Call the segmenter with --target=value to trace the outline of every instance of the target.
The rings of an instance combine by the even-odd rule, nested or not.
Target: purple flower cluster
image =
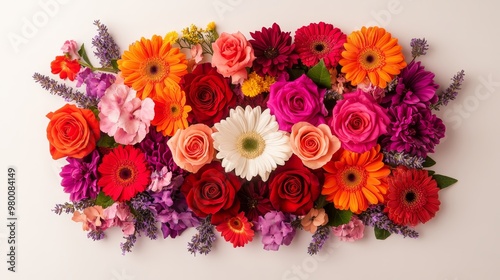
[[[64,84],[60,84],[55,80],[45,75],[42,75],[38,73],[33,74],[33,78],[36,82],[40,84],[42,88],[50,92],[51,94],[61,96],[66,101],[72,101],[83,108],[97,107],[98,101],[96,98],[92,98],[81,92],[77,91],[70,87]]]
[[[428,153],[433,153],[435,147],[445,135],[445,126],[440,118],[432,113],[430,109],[421,103],[413,105],[408,105],[403,103],[398,106],[392,107],[388,110],[391,121],[388,127],[388,134],[382,139],[382,143],[387,151],[392,151],[403,152],[425,158]]]
[[[392,107],[401,104],[399,103],[414,104],[422,103],[426,105],[436,103],[438,99],[436,92],[439,86],[434,81],[435,76],[431,71],[426,71],[424,66],[419,62],[412,61],[408,66],[401,71],[395,90],[386,94],[381,103],[386,103],[390,100]]]
[[[295,228],[293,228],[291,222],[295,217],[291,215],[286,215],[282,212],[278,211],[270,211],[263,216],[259,216],[258,221],[256,225],[256,229],[262,233],[262,241],[265,250],[270,250],[277,251],[280,245],[284,245],[288,246],[292,241],[295,235]]]
[[[413,58],[420,57],[418,56],[425,55],[427,50],[428,50],[429,46],[425,38],[421,39],[417,38],[413,38],[410,43],[410,45],[412,48],[411,53]]]
[[[86,87],[86,93],[88,97],[100,99],[104,94],[106,90],[109,86],[115,82],[116,78],[114,75],[101,72],[93,72],[90,68],[86,68],[85,70],[78,73],[76,77],[77,81],[76,87],[80,87],[84,83]]]
[[[62,168],[60,175],[62,178],[61,184],[65,192],[70,194],[70,201],[80,201],[86,199],[95,199],[99,192],[99,188],[97,185],[97,168],[100,158],[99,152],[95,149],[92,153],[81,159],[69,157],[66,158],[68,164]]]
[[[216,239],[216,236],[214,232],[214,227],[211,223],[211,219],[210,215],[204,219],[198,227],[196,227],[198,233],[193,236],[191,240],[188,244],[188,251],[195,255],[198,253],[206,255],[211,251],[212,246]]]
[[[164,238],[170,237],[174,238],[182,233],[186,229],[190,227],[194,227],[199,225],[199,221],[188,208],[183,195],[177,189],[165,189],[156,193],[151,193],[151,197],[153,198],[153,202],[150,204],[150,208],[154,210],[156,218],[161,224],[161,229]]]
[[[139,145],[139,147],[145,154],[147,163],[152,169],[152,171],[161,171],[165,165],[169,171],[172,172],[173,177],[184,174],[184,172],[181,168],[177,166],[173,159],[170,149],[167,144],[169,137],[163,136],[161,132],[157,132],[155,128],[151,125],[149,132]]]

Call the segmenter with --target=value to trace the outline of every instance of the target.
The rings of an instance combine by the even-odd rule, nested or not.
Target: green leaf
[[[101,191],[98,195],[96,199],[95,204],[104,207],[102,208],[106,208],[112,205],[115,201],[110,197],[106,195]]]
[[[117,60],[113,59],[112,61],[111,59],[111,65],[113,69],[119,71]]]
[[[423,162],[423,167],[430,167],[435,165],[436,163],[433,159],[428,156],[427,156],[424,163]]]
[[[431,176],[435,174],[435,171],[430,170],[426,170],[428,171],[428,176]]]
[[[325,206],[325,210],[328,215],[329,220],[328,225],[331,226],[339,226],[345,224],[346,224],[350,221],[352,216],[352,212],[348,210],[339,210],[334,207],[333,204],[328,204]]]
[[[98,148],[99,147],[108,148],[113,148],[117,146],[118,145],[114,139],[114,138],[105,133],[101,133],[101,136],[97,143]]]
[[[441,189],[443,189],[452,185],[459,181],[458,180],[450,177],[438,174],[434,174],[433,176],[432,174],[433,179],[437,182],[437,186]]]
[[[323,60],[319,60],[321,61],[314,66],[307,72],[307,76],[313,80],[318,86],[326,88],[331,88],[331,79],[329,71],[328,71]]]
[[[81,47],[78,52],[78,53],[82,59],[83,59],[86,64],[88,64],[92,69],[93,67],[88,57],[85,49],[84,45],[83,43]]]
[[[391,234],[390,232],[384,229],[378,228],[379,227],[374,227],[374,231],[376,239],[380,240],[384,240],[388,238]]]

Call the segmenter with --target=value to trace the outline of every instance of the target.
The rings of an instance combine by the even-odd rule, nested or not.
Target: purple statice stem
[[[71,203],[67,202],[63,204],[56,204],[53,210],[52,211],[56,214],[61,215],[63,212],[67,214],[72,213],[73,213],[77,210],[82,210],[88,207],[94,206],[94,200],[88,199],[87,200],[83,200],[78,202]]]
[[[428,51],[429,46],[425,38],[421,39],[415,38],[413,38],[410,43],[410,45],[412,48],[411,53],[413,58],[415,59],[415,58],[426,54],[427,49]]]
[[[33,79],[42,86],[45,90],[47,90],[52,94],[57,95],[63,97],[67,101],[74,101],[80,106],[87,109],[93,107],[97,107],[98,101],[97,99],[89,97],[85,94],[75,90],[75,91],[71,88],[63,84],[58,84],[58,82],[51,78],[47,76],[38,73],[33,74]]]
[[[135,220],[134,224],[135,226],[135,230],[139,235],[144,234],[148,237],[153,240],[157,239],[158,229],[156,224],[157,218],[156,212],[151,209],[152,199],[147,193],[143,192],[135,196],[130,202],[130,206],[134,211],[131,212],[134,214]]]
[[[105,235],[103,231],[101,230],[91,230],[87,235],[87,237],[93,239],[95,241],[97,241],[105,238]]]
[[[452,83],[443,91],[439,95],[439,99],[437,103],[433,104],[432,104],[430,108],[436,110],[440,110],[441,105],[442,106],[446,106],[447,105],[449,101],[454,100],[458,94],[459,90],[461,90],[461,87],[464,81],[465,73],[464,69],[456,73],[451,80],[452,80]]]
[[[94,25],[96,25],[98,29],[98,34],[92,40],[92,45],[97,49],[94,53],[99,60],[102,67],[110,67],[112,63],[112,60],[116,60],[120,57],[120,53],[119,48],[112,37],[108,32],[107,27],[103,24],[101,24],[99,20],[94,21]]]
[[[384,162],[392,166],[396,166],[403,165],[409,168],[417,169],[421,169],[423,168],[423,164],[426,160],[423,158],[418,156],[414,156],[403,152],[387,151],[383,151],[384,157]]]
[[[135,233],[133,234],[123,238],[126,240],[125,242],[120,244],[120,245],[122,251],[122,255],[124,255],[128,252],[131,252],[137,240],[137,237]]]
[[[384,207],[381,203],[376,205],[372,205],[365,211],[358,216],[359,218],[365,225],[375,227],[389,231],[392,234],[399,234],[405,237],[418,238],[419,234],[414,230],[406,226],[397,225],[392,222],[384,212]]]
[[[311,243],[308,247],[308,254],[311,255],[317,254],[322,248],[326,241],[329,237],[331,233],[331,228],[332,227],[324,225],[326,226],[321,226],[317,228],[316,232],[313,234]]]
[[[201,221],[201,224],[197,227],[198,233],[193,236],[191,240],[188,244],[188,251],[196,256],[197,252],[201,254],[207,255],[211,250],[213,243],[216,239],[215,232],[214,234],[213,226],[210,221],[210,216]]]

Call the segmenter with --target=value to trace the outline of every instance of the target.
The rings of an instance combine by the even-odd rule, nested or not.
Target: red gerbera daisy
[[[244,212],[240,212],[237,216],[227,219],[227,221],[220,224],[216,226],[216,230],[219,231],[226,241],[231,242],[234,248],[238,247],[242,247],[250,241],[252,241],[254,235],[254,231],[252,229],[253,224],[244,216]]]
[[[424,223],[434,217],[436,212],[439,210],[440,202],[438,198],[438,193],[439,189],[435,180],[429,176],[426,170],[409,169],[405,167],[398,167],[388,179],[389,186],[387,198],[387,203],[385,210],[392,221],[398,224],[416,226],[419,222]]]
[[[69,78],[69,80],[74,81],[76,75],[80,70],[80,64],[79,64],[77,59],[71,60],[68,57],[64,56],[56,56],[55,60],[51,62],[51,72],[54,74],[59,74],[60,78],[63,79]]]
[[[139,150],[131,146],[119,146],[104,156],[102,162],[98,168],[100,178],[98,181],[98,186],[101,186],[104,193],[112,198],[113,200],[122,202],[127,201],[134,197],[138,193],[144,191],[150,182],[150,170],[147,168],[144,154]]]
[[[256,58],[253,63],[253,68],[259,76],[269,75],[275,77],[284,72],[286,67],[290,67],[298,62],[298,54],[293,53],[295,46],[292,42],[292,37],[290,36],[290,32],[282,32],[278,24],[274,23],[271,28],[262,28],[262,31],[250,32],[251,37],[255,40],[249,40],[254,50],[254,54]]]
[[[307,26],[304,26],[298,29],[295,33],[295,43],[296,49],[303,64],[309,67],[313,66],[323,59],[326,67],[335,67],[341,58],[341,53],[343,50],[343,45],[346,41],[346,36],[339,28],[335,28],[333,25],[322,22],[317,23],[312,23]]]

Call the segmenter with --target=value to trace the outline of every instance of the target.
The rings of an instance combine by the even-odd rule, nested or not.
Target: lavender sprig
[[[88,207],[94,206],[94,200],[88,199],[87,200],[83,200],[78,202],[71,203],[67,202],[63,204],[56,204],[53,210],[51,210],[60,216],[63,212],[67,214],[72,213],[73,213],[77,210],[82,210]]]
[[[105,235],[103,231],[101,230],[91,230],[87,235],[87,237],[93,239],[94,241],[98,241],[99,240],[104,239]]]
[[[107,27],[103,24],[101,24],[99,20],[94,21],[94,23],[98,28],[98,34],[92,40],[92,45],[97,49],[94,53],[96,57],[100,60],[100,63],[103,68],[112,66],[112,60],[116,60],[116,59],[120,58],[120,53],[118,45],[116,44],[114,40],[108,32]]]
[[[431,104],[430,108],[436,110],[440,110],[441,105],[442,106],[446,106],[447,105],[449,101],[454,100],[458,94],[458,92],[461,88],[463,81],[464,83],[464,78],[465,74],[464,70],[462,70],[455,75],[454,75],[452,79],[451,78],[452,82],[446,90],[442,91],[439,95],[439,99],[435,104]]]
[[[369,206],[367,210],[362,213],[358,215],[359,219],[366,225],[383,229],[388,231],[392,234],[399,234],[405,237],[418,238],[419,234],[414,230],[406,226],[397,225],[393,223],[383,211],[385,207],[381,204]]]
[[[90,98],[85,94],[75,90],[63,84],[59,84],[58,82],[51,78],[47,76],[37,73],[33,74],[33,79],[42,86],[43,89],[48,90],[51,94],[56,95],[63,97],[67,101],[72,101],[81,107],[86,108],[96,107],[99,101],[95,98]]]
[[[193,236],[191,240],[188,244],[188,251],[196,256],[197,252],[201,254],[207,255],[211,251],[212,245],[216,238],[213,228],[213,226],[210,221],[210,216],[203,220],[199,226],[197,227],[198,233]]]
[[[122,251],[122,255],[124,255],[128,252],[129,252],[133,251],[131,250],[134,246],[137,240],[137,237],[135,233],[123,238],[126,240],[124,243],[120,243],[120,246]]]
[[[308,247],[308,254],[313,255],[318,253],[321,249],[330,235],[331,231],[331,227],[329,226],[320,226],[320,228],[319,226],[314,234],[313,234],[311,243]]]
[[[427,50],[428,50],[429,46],[425,38],[421,39],[415,38],[413,38],[410,43],[410,45],[412,48],[411,53],[414,59],[420,56],[425,55]]]
[[[426,160],[423,158],[418,156],[414,156],[403,152],[387,151],[383,151],[384,157],[384,162],[389,165],[394,166],[403,165],[409,168],[419,169],[423,169],[423,164]]]
[[[147,193],[143,192],[144,193],[140,193],[130,200],[130,204],[131,210],[134,215],[135,219],[135,232],[139,234],[139,235],[144,234],[148,237],[153,240],[157,239],[158,229],[157,224],[156,213],[151,209],[152,199]]]

